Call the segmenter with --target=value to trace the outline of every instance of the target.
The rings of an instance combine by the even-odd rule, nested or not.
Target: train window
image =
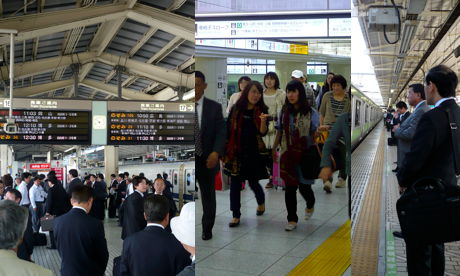
[[[174,173],[174,185],[177,185],[178,183],[178,175],[175,171]]]
[[[355,111],[355,127],[358,127],[360,124],[360,118],[361,102],[357,100],[356,100]]]

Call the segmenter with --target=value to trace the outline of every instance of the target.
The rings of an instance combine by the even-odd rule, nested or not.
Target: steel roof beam
[[[95,89],[99,91],[105,92],[106,94],[118,97],[118,93],[117,86],[113,85],[105,84],[104,83],[92,80],[86,79],[81,84],[81,85]],[[135,100],[154,100],[153,96],[151,95],[145,94],[133,89],[122,88],[122,96],[124,99]]]
[[[18,31],[15,41],[21,41],[77,28],[100,23],[120,18],[125,18],[129,12],[124,4],[112,4],[108,5],[96,6],[89,8],[84,7],[66,10],[27,15],[0,19],[0,25],[6,29],[14,29]],[[0,37],[0,45],[9,43],[9,37]]]
[[[73,81],[74,80],[71,79],[67,80],[62,80],[48,83],[19,88],[15,88],[14,91],[14,97],[28,97],[36,95],[53,91],[73,85]]]
[[[19,79],[28,77],[39,74],[56,70],[58,68],[66,67],[72,64],[77,62],[82,63],[90,62],[96,58],[96,54],[92,52],[84,52],[82,53],[54,57],[50,58],[40,59],[33,61],[22,63],[15,64],[14,70],[15,72],[15,79]],[[0,70],[3,76],[8,76],[3,73],[8,72],[8,68],[5,66],[1,66]]]
[[[195,42],[195,26],[193,18],[188,18],[166,11],[141,4],[136,4],[133,9],[128,12],[127,16],[131,19],[144,24],[148,25],[152,27],[156,27],[167,32],[192,42]]]
[[[160,82],[168,85],[173,87],[180,86],[184,86],[190,88],[194,88],[195,84],[194,78],[189,74],[185,74],[177,71],[165,69],[165,68],[149,64],[134,60],[127,59],[120,62],[120,57],[112,54],[104,53],[97,57],[98,61],[114,66],[122,64],[127,68],[130,73]]]

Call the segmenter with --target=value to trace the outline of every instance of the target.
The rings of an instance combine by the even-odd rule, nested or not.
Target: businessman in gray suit
[[[395,136],[398,140],[398,167],[401,168],[403,160],[406,154],[406,153],[410,151],[411,143],[415,133],[417,125],[419,121],[423,114],[430,110],[430,109],[426,103],[425,96],[424,88],[423,84],[417,83],[409,86],[407,98],[409,105],[415,108],[413,113],[398,126],[395,126]]]

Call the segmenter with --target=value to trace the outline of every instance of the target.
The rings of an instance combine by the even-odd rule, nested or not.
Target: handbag
[[[43,231],[53,231],[53,228],[55,216],[53,215],[47,215],[41,218],[40,217],[40,222],[42,230]]]
[[[329,131],[327,130],[324,130],[320,131],[316,131],[314,135],[314,142],[317,144],[324,144],[326,141],[329,135]]]
[[[302,155],[300,164],[301,166],[301,170],[303,178],[308,179],[317,179],[320,173],[321,169],[320,165],[322,156],[322,151],[318,144],[314,144],[307,149]],[[332,171],[335,171],[337,168],[336,162],[334,157],[331,153]]]
[[[451,242],[460,240],[460,186],[454,185],[445,185],[442,180],[437,178],[426,177],[416,181],[410,188],[406,190],[396,203],[396,207],[399,221],[404,238],[415,242],[421,242],[429,244]],[[451,131],[454,152],[454,164],[456,175],[460,175],[460,154],[458,146],[455,142],[459,140],[458,128],[449,109],[447,109]]]

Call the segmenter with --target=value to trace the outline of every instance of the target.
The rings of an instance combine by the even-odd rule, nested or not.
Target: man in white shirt
[[[30,189],[29,191],[30,207],[29,207],[32,217],[32,224],[33,230],[36,234],[39,230],[40,226],[40,218],[43,216],[44,212],[44,204],[45,198],[46,192],[45,194],[43,187],[39,184],[41,184],[41,180],[39,176],[35,176],[33,180],[33,185]]]
[[[22,175],[22,181],[20,185],[17,188],[18,191],[21,192],[22,198],[20,205],[28,208],[30,204],[29,196],[27,187],[30,182],[32,177],[30,173],[28,172],[24,172]]]

